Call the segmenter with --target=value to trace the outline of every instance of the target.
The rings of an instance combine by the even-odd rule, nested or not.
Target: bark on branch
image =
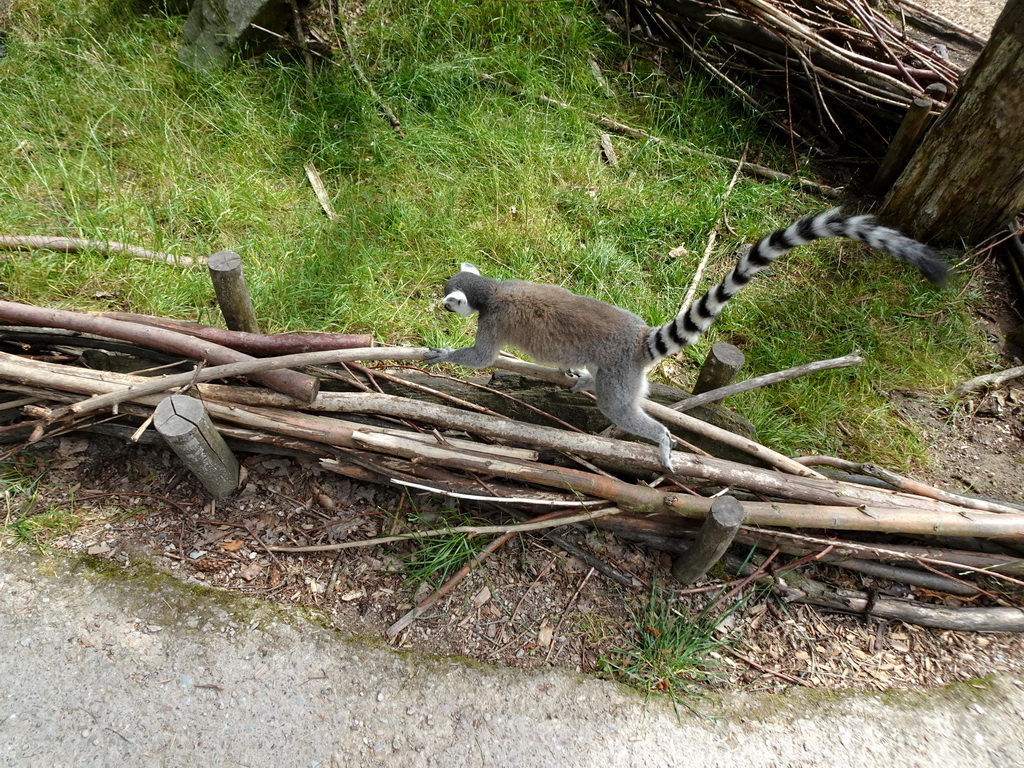
[[[102,312],[96,316],[161,328],[197,337],[257,357],[300,353],[325,350],[363,348],[373,346],[373,338],[370,334],[300,333],[256,334],[229,330],[202,324],[147,315],[123,312]]]
[[[165,329],[145,326],[71,311],[42,308],[8,301],[0,301],[0,323],[69,329],[137,343],[195,360],[207,361],[215,365],[253,361],[252,357],[228,348]],[[261,370],[257,367],[251,372],[253,377],[275,390],[289,395],[299,401],[308,402],[314,398],[319,388],[318,380],[308,375],[286,370]],[[178,386],[183,386],[188,382],[183,380]]]
[[[84,251],[94,251],[106,254],[124,253],[139,258],[181,266],[191,266],[197,262],[187,257],[177,257],[166,253],[156,252],[114,241],[101,241],[79,238],[34,236],[0,235],[0,249],[25,251],[48,250],[69,253],[76,253]]]
[[[786,502],[742,502],[746,522],[751,525],[933,535],[1024,539],[1024,515],[972,512],[940,502],[874,489],[857,489],[825,479],[792,477],[700,456],[674,454],[686,472],[731,485],[793,498],[800,495],[827,503],[801,504]],[[649,514],[666,513],[702,520],[711,506],[711,499],[667,493],[608,477],[534,462],[520,462],[458,450],[368,428],[339,419],[275,409],[230,406],[209,402],[207,406],[214,419],[255,429],[350,449],[363,450],[550,488],[554,488],[612,501],[625,509]],[[459,428],[497,440],[512,440],[582,455],[589,459],[628,463],[657,470],[660,461],[654,448],[595,436],[572,434],[556,429],[522,424],[478,413],[461,414]],[[0,354],[0,378],[42,383],[39,363],[25,364],[14,356]],[[94,386],[98,389],[116,388],[121,398],[126,391],[109,382],[83,384],[80,378],[75,386]],[[392,414],[401,412],[396,397],[386,403]],[[51,387],[57,380],[49,371],[45,377]],[[367,394],[351,395],[367,405]],[[133,399],[139,396],[141,387],[133,387]]]
[[[759,577],[758,581],[771,584],[785,600],[812,604],[847,613],[861,614],[947,630],[985,632],[1024,632],[1024,608],[1012,607],[961,607],[953,608],[881,596],[873,596],[854,590],[836,588],[788,570],[784,575]]]

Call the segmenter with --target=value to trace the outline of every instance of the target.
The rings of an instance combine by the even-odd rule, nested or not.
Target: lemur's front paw
[[[451,348],[430,348],[428,354],[424,357],[423,362],[428,365],[435,365],[445,362],[453,351]]]

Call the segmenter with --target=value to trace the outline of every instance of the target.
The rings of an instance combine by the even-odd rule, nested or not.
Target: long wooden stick
[[[1024,539],[1024,515],[1001,515],[978,512],[966,517],[962,510],[948,511],[889,507],[804,505],[787,503],[743,502],[746,525],[869,531],[891,533]],[[458,454],[441,446],[404,446],[400,440],[352,431],[352,440],[363,448],[424,461],[434,461],[447,467],[490,474],[549,487],[569,489],[579,493],[607,499],[630,511],[649,514],[668,512],[684,517],[702,519],[710,508],[712,499],[663,493],[657,490],[583,472],[533,463],[514,463],[497,459],[482,459],[469,454]]]
[[[767,447],[749,439],[649,400],[645,400],[642,406],[649,414],[662,421],[702,435],[746,453],[770,465],[797,476],[823,478],[821,474],[810,470],[787,457]],[[496,367],[531,376],[563,386],[572,386],[574,380],[556,369],[519,360],[503,355],[495,362]],[[679,469],[680,474],[687,474],[687,470]]]
[[[769,583],[788,600],[808,603],[850,613],[871,615],[941,629],[988,632],[1024,632],[1024,608],[1006,607],[966,607],[952,608],[896,599],[882,596],[872,596],[859,591],[835,588],[793,572],[787,572],[784,580],[769,576],[758,577],[758,581]]]
[[[842,62],[851,63],[847,51],[829,40],[816,34],[808,27],[799,21],[787,15],[766,0],[744,0],[762,12],[762,20],[809,44],[813,45],[817,51],[831,59]],[[886,73],[876,69],[875,74],[876,78],[896,91],[913,96],[920,90]]]
[[[465,564],[440,587],[386,630],[386,634],[389,638],[393,638],[410,625],[453,589],[475,568],[480,566],[484,560],[514,537],[515,533],[507,533],[498,537],[491,542]]]
[[[424,348],[359,348],[346,350],[331,350],[287,355],[271,358],[255,359],[204,368],[198,371],[161,377],[157,379],[143,381],[122,390],[99,395],[55,413],[55,417],[60,417],[65,412],[80,415],[108,408],[142,395],[159,393],[168,389],[182,387],[190,384],[287,368],[360,360],[423,359],[429,351]],[[302,403],[304,399],[296,398],[296,404]]]
[[[811,478],[824,479],[823,475],[761,444],[742,436],[652,401],[643,402],[644,410],[660,421],[703,434],[721,443],[745,452],[781,470],[794,475]]]
[[[353,71],[359,80],[363,83],[393,129],[400,135],[404,135],[400,121],[393,111],[380,95],[361,67],[346,24],[342,22],[339,26]]]
[[[314,163],[311,160],[304,165],[304,169],[316,196],[327,218],[333,223],[337,223],[341,220],[339,216],[334,210],[330,198],[322,179]]]
[[[786,370],[755,377],[699,394],[673,404],[670,408],[680,411],[686,411],[702,405],[722,400],[730,396],[755,389],[761,388],[822,371],[860,365],[865,361],[857,352],[842,357],[814,362],[794,367]]]
[[[322,350],[372,347],[374,338],[369,334],[324,333],[320,332],[293,332],[270,334],[251,334],[187,321],[126,312],[101,312],[96,314],[101,317],[159,327],[194,336],[255,356],[294,354]]]
[[[323,393],[309,407],[340,413],[372,413],[416,420],[441,427],[466,431],[489,439],[583,455],[592,459],[617,462],[652,471],[661,469],[653,448],[594,435],[582,434],[464,411],[446,406],[375,393]],[[682,474],[717,484],[732,485],[775,496],[795,498],[812,503],[856,505],[863,502],[899,503],[899,496],[874,489],[845,487],[840,483],[821,478],[821,482],[792,477],[719,459],[676,452],[674,461]],[[150,402],[145,398],[163,391],[159,384],[139,377],[78,369],[37,361],[30,361],[0,352],[0,377],[46,387],[85,393],[100,392],[115,395],[117,404],[125,401]],[[294,424],[297,429],[314,429],[314,417],[295,414],[283,409],[295,407],[295,403],[270,393],[251,399],[241,396],[254,391],[213,385],[201,385],[200,390],[207,402],[227,404],[245,403],[255,406],[246,412],[273,414]],[[191,383],[191,373],[163,377],[164,385],[183,386]],[[76,405],[94,405],[109,396],[102,393]],[[67,407],[54,409],[53,414],[70,411]],[[326,426],[337,426],[338,420],[327,420]],[[906,496],[904,502],[913,505],[914,497]],[[199,375],[208,375],[213,369],[204,369]],[[282,408],[260,410],[264,405]]]
[[[847,6],[871,35],[881,49],[885,52],[899,72],[905,82],[919,91],[923,90],[922,86],[916,81],[905,65],[886,42],[873,22],[873,15],[871,10],[852,0],[844,0]]]
[[[519,462],[425,443],[397,435],[387,434],[341,420],[291,412],[206,404],[215,419],[322,443],[392,455],[464,471],[481,473],[606,499],[627,510],[647,514],[667,513],[702,520],[710,507],[711,499],[667,493],[590,473],[531,462]],[[694,468],[716,466],[729,484],[776,488],[791,499],[796,484],[819,484],[818,495],[857,505],[742,502],[746,525],[869,531],[887,533],[1004,538],[1024,541],[1024,515],[972,512],[950,505],[895,493],[885,496],[890,505],[859,503],[843,493],[854,490],[837,483],[834,487],[839,491],[832,496],[819,487],[823,481],[785,476],[703,457],[678,455],[691,461]],[[635,460],[647,453],[646,461],[655,468],[659,460],[653,448],[630,445],[592,436],[562,434],[561,448],[578,450],[583,440],[602,441],[615,452],[632,453]],[[7,377],[8,354],[0,357],[0,378]],[[498,431],[507,437],[510,420],[494,420],[505,423]],[[531,427],[538,434],[561,432],[543,427]],[[466,414],[470,418],[483,421],[494,418],[478,414]],[[877,489],[861,489],[865,492],[880,493]]]
[[[531,98],[541,103],[576,112],[611,131],[665,145],[683,153],[701,157],[720,162],[735,168],[741,165],[739,160],[694,149],[662,138],[599,114],[578,110],[567,103],[541,95],[531,94]],[[789,181],[828,197],[840,197],[839,190],[801,177],[797,177],[754,163],[742,163],[743,170],[749,175],[776,180]],[[479,73],[479,77],[486,82],[498,84],[514,93],[527,95],[525,91],[515,84],[486,73]]]
[[[1010,382],[1024,377],[1024,366],[1018,366],[995,373],[980,376],[967,380],[957,387],[954,393],[955,397],[960,398],[970,393],[985,389],[1000,387]]]
[[[371,413],[419,420],[426,423],[472,433],[491,440],[508,441],[533,447],[581,454],[593,459],[612,462],[617,458],[632,465],[654,471],[660,468],[653,450],[639,444],[523,423],[504,418],[468,413],[442,405],[425,403],[388,395],[372,393],[324,393],[316,401],[327,410],[338,413]],[[761,493],[815,504],[856,506],[866,504],[928,510],[940,508],[950,511],[958,509],[957,500],[944,504],[903,493],[839,482],[824,478],[798,478],[726,460],[676,452],[673,457],[682,474],[711,483],[744,488]]]
[[[844,131],[859,132],[876,117],[890,123],[897,121],[918,91],[914,83],[941,81],[954,90],[959,70],[888,22],[883,15],[863,6],[862,18],[850,25],[848,10],[837,4],[792,3],[784,7],[777,2],[716,3],[702,0],[657,0],[626,4],[626,8],[650,24],[658,46],[678,47],[748,101],[753,101],[729,76],[744,73],[762,89],[773,81],[793,111],[817,114],[820,136],[842,135]],[[803,83],[791,83],[789,62],[797,59],[805,75]],[[892,57],[880,62],[874,57],[879,45],[890,49]],[[917,67],[903,63],[909,56],[925,63]],[[845,108],[842,116],[826,100]],[[834,124],[825,126],[825,116]]]
[[[950,502],[968,508],[1000,513],[1024,513],[1024,507],[1017,505],[956,493],[933,487],[905,477],[872,463],[851,462],[834,457],[817,455],[797,458],[798,462],[807,465],[816,465],[829,466],[879,479],[898,490],[929,498]]]
[[[691,279],[690,285],[677,312],[677,316],[688,309],[698,288],[705,268],[716,243],[718,229],[721,219],[712,228],[709,234],[703,254]],[[732,190],[736,183],[746,161],[749,145],[745,147],[732,176],[723,194],[721,202],[722,218],[726,215],[725,210],[725,204]]]
[[[264,375],[277,369],[362,360],[422,360],[428,353],[427,348],[404,348],[330,350],[260,359],[210,367],[197,372],[167,376],[133,385],[120,392],[112,392],[54,411],[53,418],[60,418],[69,414],[80,415],[112,407],[141,395],[158,393],[166,389],[182,387],[190,384],[260,372]],[[807,477],[822,477],[821,475],[764,446],[715,426],[647,400],[643,406],[657,418],[700,433],[744,451],[788,472]],[[497,365],[514,370],[526,370],[559,378],[565,383],[569,382],[566,376],[553,369],[526,363],[516,363],[510,358],[502,357]]]
[[[192,266],[197,261],[187,257],[179,257],[164,253],[151,251],[135,246],[113,241],[101,241],[89,239],[48,236],[34,236],[0,235],[0,249],[25,251],[40,250],[48,250],[69,253],[75,253],[88,250],[106,254],[124,253],[133,257],[180,266]]]
[[[583,494],[607,499],[630,511],[650,514],[666,512],[689,518],[703,519],[713,503],[711,499],[668,494],[653,489],[579,471],[533,463],[517,463],[454,452],[441,446],[405,445],[402,440],[353,430],[350,440],[366,449],[436,463],[452,468],[480,472],[548,487],[568,489]],[[1024,539],[1024,515],[1000,515],[979,512],[968,517],[961,510],[953,511],[860,505],[856,507],[764,502],[743,502],[745,524],[749,525],[904,533],[922,535],[973,536]]]
[[[120,395],[112,393],[58,410],[54,419],[72,413],[80,415],[113,406],[139,395],[160,392],[160,381],[166,382],[166,388],[175,388],[219,378],[251,375],[303,402],[312,401],[318,386],[314,378],[291,371],[278,372],[280,368],[296,367],[361,360],[402,359],[422,360],[428,350],[413,348],[397,348],[390,354],[350,354],[333,350],[316,353],[292,355],[215,366],[195,374],[181,374],[180,378],[166,377],[134,386]],[[53,327],[65,327],[134,341],[151,346],[158,340],[157,348],[177,350],[189,357],[201,357],[216,363],[232,359],[245,361],[249,356],[211,344],[205,345],[184,339],[178,334],[159,328],[144,327],[96,316],[44,309],[8,302],[0,302],[0,320]],[[700,420],[670,410],[663,406],[647,401],[643,406],[656,418],[706,436],[754,456],[789,473],[810,477],[822,477],[818,473],[760,444]],[[521,364],[538,373],[557,377],[561,384],[569,382],[565,375],[546,367]],[[502,357],[497,365],[512,369],[512,358]]]
[[[936,21],[942,26],[946,27],[955,31],[959,34],[977,43],[979,48],[985,45],[987,38],[977,34],[971,30],[958,24],[947,17],[941,15],[930,9],[910,0],[900,0],[901,4],[906,6],[923,17]]]
[[[1003,555],[897,543],[872,544],[787,530],[742,527],[734,539],[737,543],[799,556],[804,556],[830,548],[829,554],[822,558],[822,562],[846,559],[868,560],[911,564],[920,563],[956,573],[966,572],[1008,579],[1010,583],[1021,586],[1024,575],[1024,559]],[[646,542],[657,548],[674,553],[685,551],[685,540],[681,537],[692,537],[692,524],[664,517],[652,518],[627,515],[596,521],[596,526],[629,540]]]
[[[582,514],[570,515],[561,512],[548,514],[529,522],[502,526],[475,526],[467,525],[417,531],[411,533],[377,538],[320,545],[300,546],[289,546],[277,545],[269,547],[271,552],[303,553],[335,551],[346,549],[367,547],[403,541],[451,535],[459,533],[478,535],[506,534],[511,535],[565,526],[570,524],[593,521],[600,518],[618,514],[621,510],[614,508],[608,508]],[[323,460],[323,466],[329,469],[333,466],[330,460]]]

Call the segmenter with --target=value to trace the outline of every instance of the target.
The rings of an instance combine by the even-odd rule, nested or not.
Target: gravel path
[[[1024,764],[1024,680],[1003,678],[922,695],[840,696],[799,692],[785,699],[731,696],[727,704],[701,701],[702,716],[683,710],[678,717],[664,701],[650,702],[617,685],[561,672],[526,673],[396,653],[375,644],[346,639],[302,616],[221,592],[193,587],[147,570],[97,570],[78,560],[0,549],[0,758],[3,766],[218,765],[330,766],[744,766],[750,768],[797,766],[1000,768]]]

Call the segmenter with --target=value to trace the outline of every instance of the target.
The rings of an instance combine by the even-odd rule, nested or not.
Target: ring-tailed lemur
[[[870,216],[849,216],[836,209],[806,217],[761,239],[742,257],[726,278],[673,320],[658,327],[650,327],[635,314],[605,302],[574,294],[561,287],[515,280],[500,281],[480,275],[476,267],[463,263],[461,271],[445,282],[444,308],[462,315],[479,314],[477,334],[473,347],[454,349],[433,349],[426,364],[452,363],[481,369],[493,363],[504,346],[517,347],[541,363],[554,364],[566,372],[586,367],[572,391],[594,388],[599,409],[619,428],[658,443],[662,464],[671,472],[672,437],[666,427],[643,412],[640,404],[647,393],[647,372],[662,359],[693,343],[712,323],[730,299],[757,274],[790,249],[820,238],[843,237],[861,240],[918,268],[931,282],[939,283],[945,279],[948,268],[928,247],[889,228],[878,226]]]

